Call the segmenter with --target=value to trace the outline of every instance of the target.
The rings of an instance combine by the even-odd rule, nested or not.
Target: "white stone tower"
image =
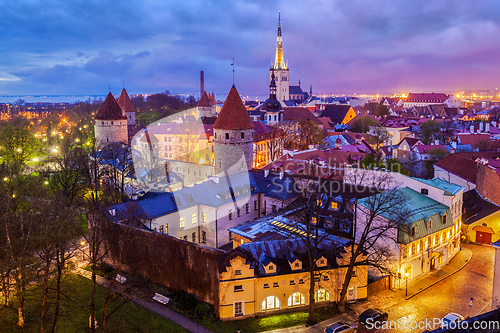
[[[214,131],[214,161],[216,174],[234,174],[243,171],[247,171],[252,169],[253,161],[253,134],[254,126],[248,113],[234,85],[228,95],[213,127]]]
[[[99,145],[105,145],[116,142],[122,142],[128,145],[128,139],[127,118],[111,92],[107,96],[100,109],[95,116],[94,124],[96,144]]]
[[[272,76],[274,73],[277,90],[276,88],[276,98],[280,101],[289,100],[289,71],[288,67],[285,63],[283,54],[282,41],[281,28],[280,13],[279,16],[279,21],[277,37],[277,42],[275,60],[270,70],[269,76],[269,80],[272,81]]]

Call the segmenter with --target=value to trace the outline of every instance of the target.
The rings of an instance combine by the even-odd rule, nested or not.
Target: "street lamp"
[[[409,274],[408,272],[405,272],[406,289],[406,296],[408,296],[408,292],[407,285]]]

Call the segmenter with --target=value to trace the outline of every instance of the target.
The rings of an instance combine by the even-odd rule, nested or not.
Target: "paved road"
[[[490,306],[492,287],[494,255],[494,249],[489,246],[483,246],[468,244],[462,245],[472,250],[473,254],[470,263],[458,272],[408,300],[404,300],[404,291],[397,292],[385,291],[370,299],[371,304],[388,312],[390,321],[405,320],[420,322],[428,319],[432,322],[432,318],[443,318],[447,313],[455,312],[465,316],[469,315],[473,316],[481,312],[488,311]],[[380,332],[423,332],[420,328],[399,329],[397,328],[378,330]],[[469,307],[469,297],[474,297],[473,307]],[[360,329],[359,332],[375,332],[375,330]]]

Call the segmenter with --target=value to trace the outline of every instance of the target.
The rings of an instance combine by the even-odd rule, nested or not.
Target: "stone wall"
[[[167,166],[168,170],[174,172],[183,178],[184,186],[191,187],[198,182],[202,182],[208,180],[208,177],[215,175],[215,170],[214,166],[205,164],[200,164],[194,163],[175,160],[167,160]]]
[[[500,176],[495,169],[487,165],[486,162],[479,161],[478,166],[476,180],[476,188],[479,194],[484,198],[500,206]]]
[[[219,280],[218,263],[225,252],[177,239],[167,235],[137,229],[118,224],[112,224],[104,237],[110,250],[108,256],[113,259],[119,258],[121,249],[122,264],[132,273],[140,275],[154,282],[176,290],[182,290],[194,294],[202,301],[212,304],[217,313],[219,308]]]

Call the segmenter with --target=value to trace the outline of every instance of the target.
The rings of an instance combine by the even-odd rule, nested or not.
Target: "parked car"
[[[353,325],[343,322],[338,321],[332,324],[325,328],[323,332],[326,333],[356,333],[357,331],[357,325]]]
[[[388,319],[388,314],[378,309],[368,309],[359,315],[359,323],[366,326],[369,323],[381,322],[382,323],[387,321]],[[371,319],[370,321],[368,320]]]
[[[441,327],[449,327],[454,328],[455,325],[459,322],[464,320],[465,319],[462,315],[455,313],[449,313],[442,319],[441,323]]]

